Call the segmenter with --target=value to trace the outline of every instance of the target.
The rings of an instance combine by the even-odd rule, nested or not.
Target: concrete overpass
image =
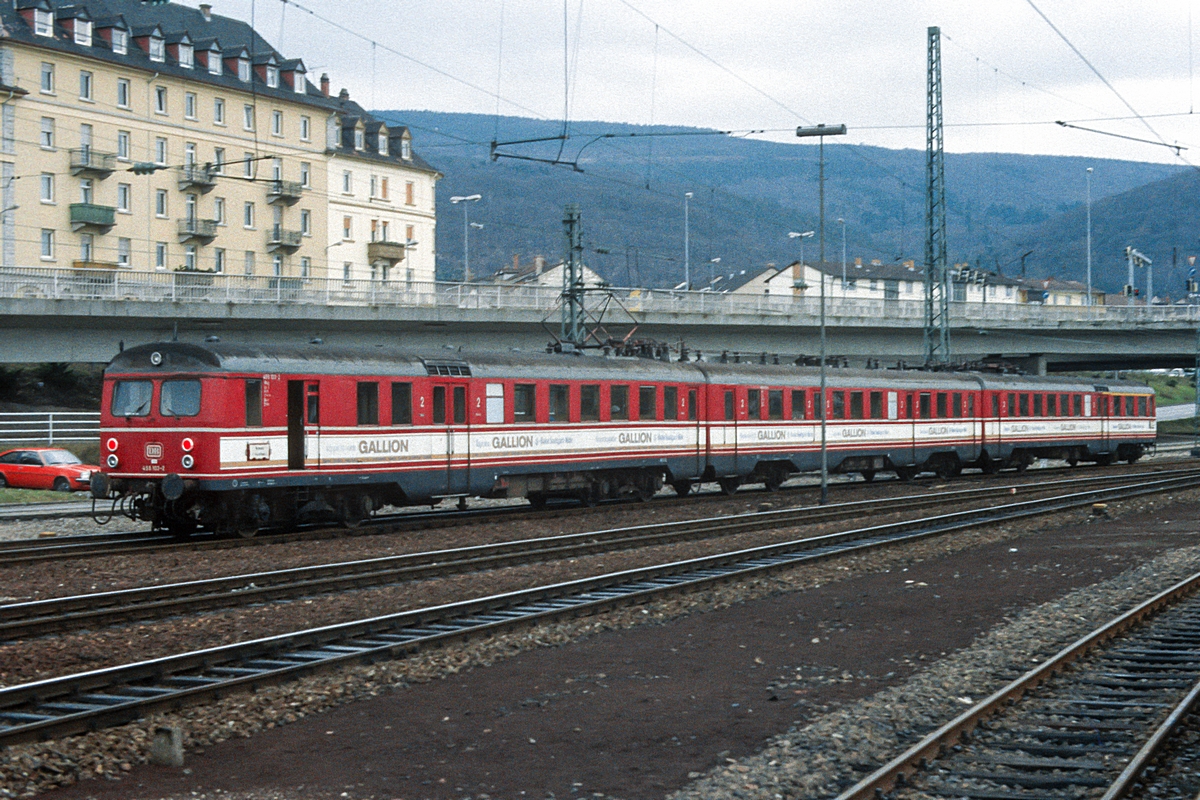
[[[104,269],[48,269],[0,268],[0,330],[4,343],[2,362],[105,362],[122,347],[169,338],[198,342],[215,335],[224,341],[266,344],[320,340],[330,344],[400,344],[417,349],[542,350],[559,326],[558,291],[544,287],[330,281]],[[1200,306],[1084,307],[951,303],[951,347],[954,360],[999,357],[1014,361],[1032,372],[1193,366]],[[633,337],[660,340],[714,357],[724,351],[795,355],[817,353],[819,308],[817,299],[622,289],[589,298],[589,310],[602,315],[609,333],[622,337],[636,326]],[[885,366],[903,360],[916,364],[923,359],[923,303],[911,301],[839,301],[827,304],[828,353],[845,356],[853,367],[875,358]]]

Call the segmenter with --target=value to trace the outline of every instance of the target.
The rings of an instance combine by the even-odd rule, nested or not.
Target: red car
[[[77,456],[63,449],[38,447],[8,450],[0,454],[0,488],[6,487],[53,490],[65,492],[89,489],[92,473],[100,470],[98,466],[83,464]]]

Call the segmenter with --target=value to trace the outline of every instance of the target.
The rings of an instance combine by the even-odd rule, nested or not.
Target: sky
[[[212,0],[213,12],[250,21],[282,54],[303,58],[313,80],[328,71],[335,92],[344,87],[365,107],[529,116],[577,122],[594,120],[714,128],[792,142],[796,125],[847,124],[845,142],[914,149],[925,148],[927,27],[940,26],[946,151],[951,152],[1015,152],[1200,165],[1200,121],[1192,112],[1196,93],[1194,41],[1200,24],[1200,4],[1176,0],[986,0],[800,2],[794,0],[258,0]],[[1056,120],[1135,139],[1143,142],[1058,126]],[[1180,156],[1159,141],[1188,148]]]

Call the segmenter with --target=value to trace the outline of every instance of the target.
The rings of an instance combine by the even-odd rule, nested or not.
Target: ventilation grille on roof
[[[429,376],[453,376],[470,377],[471,373],[470,366],[464,362],[436,362],[424,361]]]

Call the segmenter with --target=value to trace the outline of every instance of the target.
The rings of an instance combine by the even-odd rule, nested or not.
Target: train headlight
[[[194,447],[194,441],[189,437],[185,437],[181,442],[181,447],[184,452],[191,452]]]
[[[106,465],[111,469],[115,469],[119,463],[119,459],[115,453],[110,453],[106,459]]]
[[[189,469],[193,468],[194,464],[194,460],[193,456],[189,454],[185,454],[181,460],[182,465],[185,469]]]
[[[118,449],[118,443],[117,438],[113,437],[106,440],[106,445],[107,449],[114,452]]]

